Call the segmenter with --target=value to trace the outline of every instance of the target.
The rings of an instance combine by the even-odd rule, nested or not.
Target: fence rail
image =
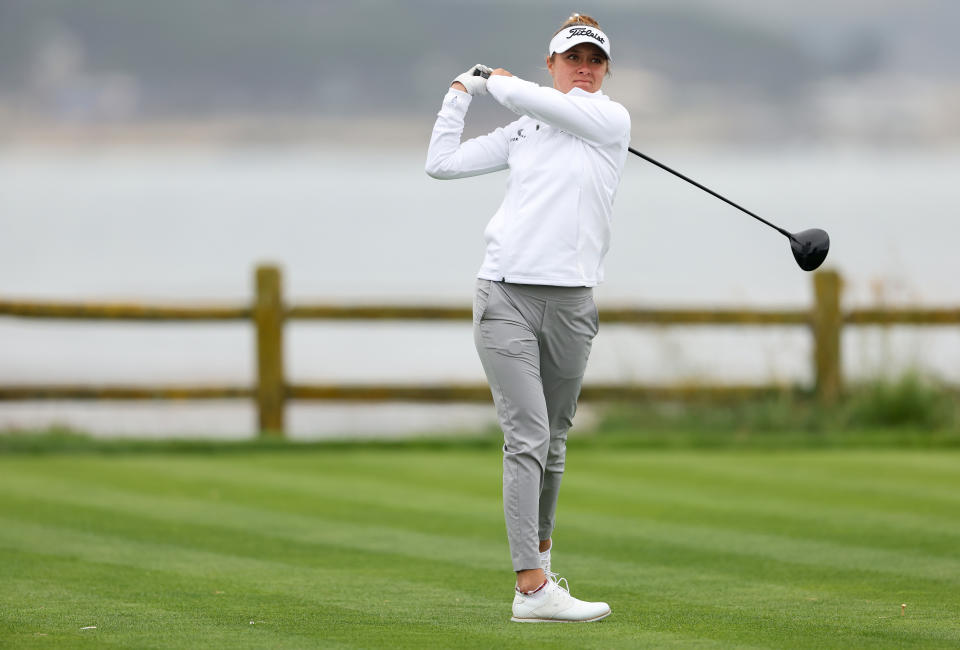
[[[167,322],[244,321],[254,324],[258,374],[252,386],[111,386],[61,385],[0,386],[0,401],[25,400],[172,400],[255,399],[258,409],[260,431],[266,435],[283,435],[285,404],[290,400],[330,400],[354,402],[404,401],[409,402],[490,402],[490,390],[485,384],[292,384],[286,382],[283,349],[285,322],[293,320],[470,321],[471,309],[462,307],[379,305],[286,305],[283,299],[281,273],[275,266],[257,267],[253,305],[146,305],[126,303],[72,303],[0,300],[0,316],[36,319],[106,320]],[[772,394],[790,390],[812,390],[823,403],[835,402],[843,391],[841,359],[842,330],[846,326],[904,325],[917,326],[960,325],[960,308],[934,309],[876,308],[840,311],[842,280],[836,272],[824,271],[813,274],[814,302],[809,309],[778,310],[603,308],[601,323],[645,326],[805,326],[813,336],[814,385],[810,387],[761,385],[702,385],[658,386],[628,384],[588,384],[583,387],[581,400],[602,400],[652,398],[690,399],[695,398],[732,399]]]
[[[4,301],[0,300],[0,315],[38,319],[109,320],[134,321],[203,321],[250,320],[253,310],[248,306],[151,306],[127,303],[99,303],[95,304],[79,303]]]
[[[960,309],[855,309],[848,312],[844,317],[844,323],[854,325],[921,325],[938,326],[956,324],[960,323]]]

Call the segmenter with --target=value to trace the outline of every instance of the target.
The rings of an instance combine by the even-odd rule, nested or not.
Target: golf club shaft
[[[654,159],[631,147],[628,147],[628,151],[672,174],[680,178],[736,208],[774,229],[790,239],[795,240],[792,234],[784,229],[770,222],[705,186],[679,172],[676,171]]]
[[[633,148],[628,146],[628,151],[672,174],[703,190],[776,230],[792,241],[797,241],[792,233],[772,223],[703,185]],[[473,76],[482,76],[489,79],[489,74],[476,69]]]

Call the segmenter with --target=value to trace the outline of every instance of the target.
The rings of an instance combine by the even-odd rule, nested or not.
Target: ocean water
[[[171,149],[98,151],[0,150],[0,297],[30,300],[234,303],[250,300],[254,266],[268,261],[282,267],[287,302],[468,304],[483,251],[482,229],[501,201],[506,173],[442,183],[423,174],[424,150]],[[788,229],[825,228],[832,237],[831,253],[825,265],[844,275],[846,305],[960,306],[960,265],[953,240],[960,232],[960,152],[789,150],[732,153],[675,150],[646,152]],[[595,292],[599,306],[801,307],[811,302],[812,277],[796,267],[785,238],[704,193],[632,156],[616,199],[613,245],[607,261],[607,281]],[[254,373],[252,328],[243,324],[159,324],[0,319],[0,383],[249,383]],[[802,328],[669,328],[604,326],[596,341],[585,381],[692,382],[810,382],[811,340]],[[482,382],[469,324],[296,322],[287,327],[287,372],[292,381]],[[249,436],[256,422],[252,407],[239,403],[0,403],[0,430],[60,424],[105,434]],[[288,412],[293,437],[405,434],[410,431],[475,429],[493,424],[492,406],[465,406],[296,404]],[[955,328],[896,328],[848,328],[844,336],[844,364],[848,378],[895,374],[914,367],[953,383],[960,383],[960,332]],[[594,417],[587,407],[581,425]]]

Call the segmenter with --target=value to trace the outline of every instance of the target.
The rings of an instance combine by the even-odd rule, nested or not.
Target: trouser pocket
[[[491,280],[477,279],[473,303],[473,321],[474,325],[479,324],[486,310],[489,301]]]

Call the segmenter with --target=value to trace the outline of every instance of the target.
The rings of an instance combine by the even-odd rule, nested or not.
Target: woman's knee
[[[565,467],[566,445],[566,435],[552,438],[548,446],[548,450],[545,468],[546,471],[558,473],[562,473]]]

